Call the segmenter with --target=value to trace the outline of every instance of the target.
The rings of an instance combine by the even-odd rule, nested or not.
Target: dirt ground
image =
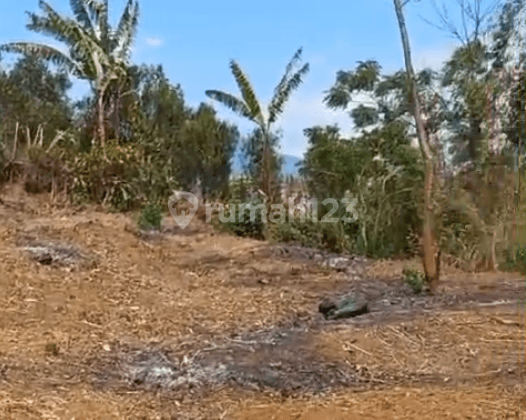
[[[434,296],[416,295],[400,280],[405,261],[370,262],[359,258],[344,260],[344,267],[330,268],[329,256],[292,246],[275,245],[214,233],[208,225],[197,220],[182,233],[170,219],[164,219],[162,234],[139,234],[130,216],[108,213],[99,209],[50,204],[47,196],[28,196],[16,185],[0,194],[0,419],[282,419],[286,420],[401,419],[526,419],[525,279],[514,273],[467,273],[445,266],[440,293]],[[370,313],[351,319],[327,321],[317,311],[322,299],[358,294],[369,302]]]

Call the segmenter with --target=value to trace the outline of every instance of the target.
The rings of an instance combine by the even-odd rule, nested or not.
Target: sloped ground
[[[415,296],[399,279],[405,262],[374,263],[320,253],[293,246],[270,246],[261,242],[214,234],[206,224],[196,221],[189,232],[179,232],[167,218],[163,235],[137,235],[130,217],[49,204],[46,197],[27,196],[14,187],[5,192],[0,203],[0,419],[302,419],[496,419],[526,419],[525,314],[518,300],[524,297],[524,280],[515,274],[472,274],[446,268],[441,293],[436,296]],[[328,322],[316,312],[322,299],[351,293],[368,300],[371,313],[356,318]]]

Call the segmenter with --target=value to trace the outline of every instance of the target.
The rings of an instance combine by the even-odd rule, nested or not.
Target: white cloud
[[[163,40],[161,38],[155,37],[150,37],[146,39],[146,44],[153,47],[158,47],[162,45],[163,44]]]
[[[308,146],[307,138],[303,135],[303,130],[310,127],[332,125],[337,124],[342,135],[347,136],[352,132],[353,126],[351,119],[347,111],[343,110],[335,111],[327,108],[323,102],[324,93],[312,94],[299,92],[292,96],[285,109],[282,119],[278,120],[278,125],[283,129],[282,148],[282,153],[302,157]]]
[[[445,63],[451,56],[453,52],[458,45],[452,42],[441,44],[433,46],[433,47],[415,51],[415,69],[420,70],[426,68],[431,68],[431,69],[439,71]]]

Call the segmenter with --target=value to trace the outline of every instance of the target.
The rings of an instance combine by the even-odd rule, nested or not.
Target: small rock
[[[369,312],[368,304],[366,300],[362,298],[357,298],[352,296],[344,299],[338,303],[327,299],[320,304],[319,308],[319,312],[323,314],[326,319],[336,320],[337,319],[349,318],[359,316]]]
[[[319,306],[319,312],[321,313],[327,318],[338,309],[338,307],[334,301],[327,299],[326,298]]]
[[[43,265],[51,265],[53,261],[53,259],[51,255],[46,253],[46,254],[41,255],[37,260],[37,262]]]
[[[355,317],[369,313],[368,305],[366,302],[350,304],[344,306],[333,313],[329,318],[332,319],[339,319]]]

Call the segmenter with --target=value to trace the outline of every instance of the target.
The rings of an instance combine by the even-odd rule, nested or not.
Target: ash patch
[[[55,265],[65,267],[77,267],[93,261],[93,257],[84,252],[74,245],[57,241],[42,241],[30,239],[24,239],[18,242],[22,249],[26,251],[30,257],[32,259],[43,265]]]
[[[276,330],[264,331],[243,335],[238,338],[228,339],[220,348],[207,354],[206,359],[211,361],[224,360],[228,368],[228,379],[230,384],[247,389],[265,390],[276,391],[285,396],[312,393],[326,392],[340,388],[361,385],[370,382],[372,378],[365,372],[359,370],[354,366],[345,363],[337,364],[323,360],[313,349],[311,345],[312,327],[307,325],[302,327]]]
[[[98,367],[93,380],[94,384],[101,387],[136,389],[140,389],[148,391],[185,391],[208,387],[221,383],[226,378],[226,367],[220,363],[206,365],[194,359],[189,359],[185,356],[181,361],[172,356],[170,350],[154,348],[146,348],[142,349],[125,349],[119,350],[109,356],[97,361]]]
[[[225,366],[220,363],[206,366],[200,363],[185,359],[180,363],[170,360],[167,355],[159,351],[150,351],[140,352],[132,356],[130,361],[125,363],[122,367],[125,374],[124,377],[125,382],[131,386],[143,386],[148,389],[166,389],[191,388],[199,386],[209,386],[224,379],[226,370]]]
[[[288,330],[256,337],[247,337],[243,339],[231,340],[231,345],[209,355],[208,358],[214,361],[220,359],[228,361],[228,381],[230,385],[246,389],[261,391],[267,390],[277,392],[284,396],[319,393],[362,384],[369,382],[370,378],[358,371],[355,367],[345,364],[328,363],[322,360],[311,351],[308,332],[303,330]]]
[[[284,259],[291,259],[297,261],[309,262],[324,268],[331,269],[353,276],[364,276],[366,267],[370,264],[368,259],[362,256],[331,253],[320,249],[311,248],[296,244],[282,244],[271,247],[270,252],[274,255]]]
[[[325,362],[312,352],[309,345],[307,331],[282,330],[262,332],[225,339],[213,343],[209,342],[193,345],[191,349],[185,349],[183,357],[178,349],[140,349],[119,351],[99,362],[94,383],[102,387],[174,392],[194,395],[227,386],[249,390],[276,392],[284,396],[311,393],[327,392],[339,388],[368,383],[372,381],[367,371],[359,370],[351,365],[343,363],[339,364]]]

